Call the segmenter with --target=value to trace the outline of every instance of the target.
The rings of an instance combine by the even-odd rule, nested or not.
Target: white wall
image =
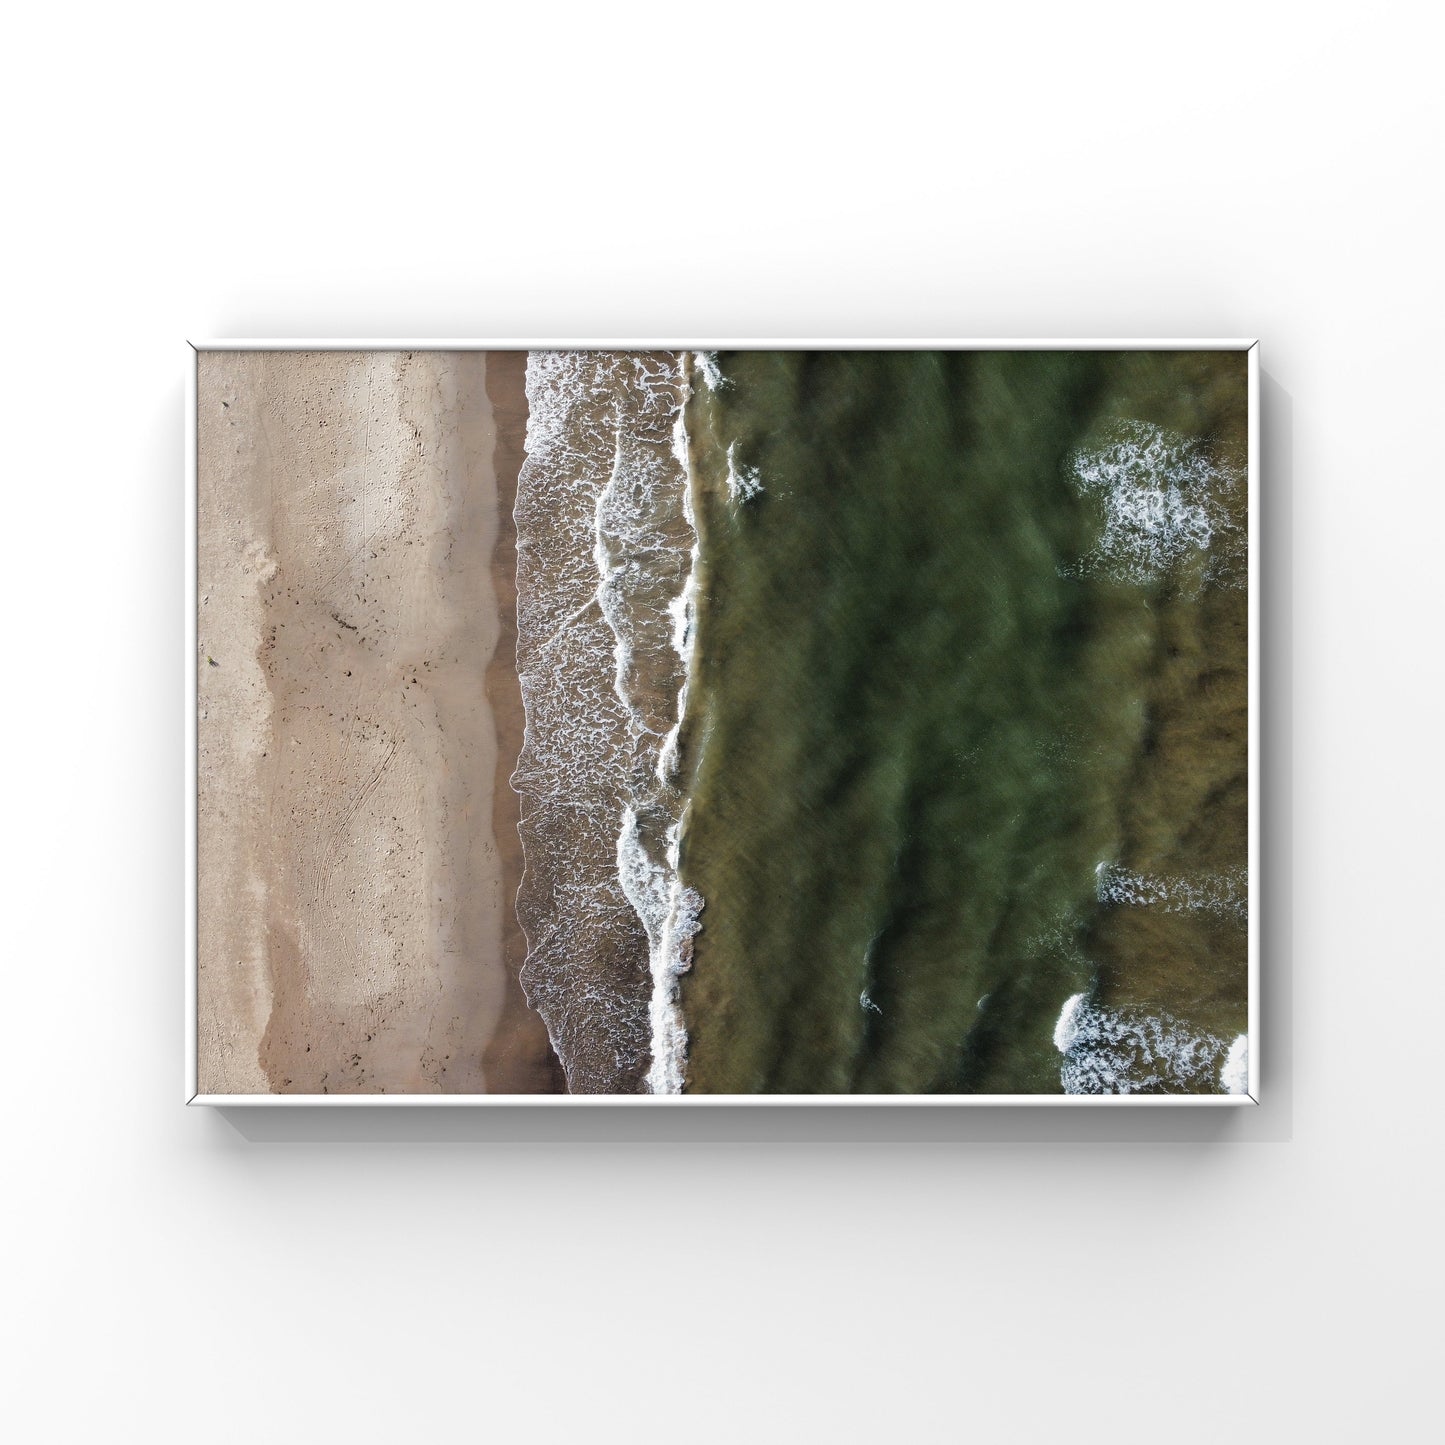
[[[852,1440],[1409,1439],[1424,1431],[1439,1270],[1435,1035],[1441,1008],[1439,898],[1440,86],[1425,6],[889,5],[853,10],[769,3],[634,8],[260,4],[31,7],[7,20],[6,180],[4,693],[9,921],[3,968],[8,1083],[5,1413],[22,1441]],[[798,1114],[234,1116],[181,1108],[182,814],[181,339],[209,335],[547,334],[1259,335],[1267,381],[1267,1074],[1254,1112]]]

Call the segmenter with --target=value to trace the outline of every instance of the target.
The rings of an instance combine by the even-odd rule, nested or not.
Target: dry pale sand
[[[516,799],[506,781],[520,744],[521,702],[514,666],[515,590],[510,510],[525,421],[521,354],[479,353],[202,352],[199,359],[198,1063],[201,1093],[527,1092],[560,1088],[561,1076],[542,1027],[518,989]],[[508,492],[500,510],[496,467]]]

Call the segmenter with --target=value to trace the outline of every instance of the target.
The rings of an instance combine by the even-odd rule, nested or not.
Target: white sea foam
[[[694,352],[698,372],[709,391],[715,391],[728,385],[728,381],[722,374],[718,364],[716,352]]]
[[[1054,1044],[1063,1057],[1060,1074],[1064,1094],[1211,1093],[1232,1091],[1228,1068],[1234,1053],[1224,1040],[1161,1013],[1153,1014],[1137,1009],[1109,1009],[1098,1004],[1087,994],[1075,994],[1065,1002],[1054,1031]]]
[[[676,720],[665,736],[659,752],[655,770],[659,782],[668,783],[676,767],[680,734],[688,705],[700,557],[700,544],[692,495],[693,481],[689,441],[685,421],[686,393],[679,407],[673,433],[673,453],[684,474],[682,501],[683,516],[692,535],[686,579],[681,589],[666,605],[672,623],[671,644],[684,668],[677,696]],[[701,369],[704,353],[694,353],[694,361]]]
[[[527,456],[518,486],[518,666],[526,714],[525,743],[512,781],[523,800],[521,828],[526,868],[517,906],[529,944],[522,982],[545,1022],[574,1091],[607,1091],[645,1084],[659,1092],[681,1088],[687,1043],[677,1003],[677,975],[688,965],[702,899],[677,878],[683,802],[671,784],[686,699],[697,547],[683,410],[688,388],[685,358],[606,352],[533,353],[529,355]],[[598,826],[616,840],[610,851],[599,845]]]
[[[1079,493],[1102,507],[1103,530],[1094,550],[1066,571],[1082,575],[1098,573],[1128,582],[1152,583],[1180,572],[1186,563],[1198,558],[1202,582],[1241,583],[1244,576],[1245,533],[1237,520],[1236,494],[1246,478],[1243,466],[1214,454],[1204,444],[1137,420],[1114,423],[1098,442],[1077,451],[1070,460],[1070,475]]]
[[[625,809],[617,847],[618,873],[624,892],[646,929],[653,989],[649,1004],[649,1020],[653,1049],[647,1081],[651,1093],[680,1093],[684,1078],[687,1038],[677,997],[677,978],[691,966],[691,940],[698,930],[703,901],[700,894],[682,884],[676,870],[676,825],[668,829],[668,862],[660,865],[651,855],[642,835],[637,813],[630,805]]]
[[[677,410],[671,434],[671,448],[674,459],[685,475],[690,471],[690,440],[687,432],[684,402]],[[684,511],[691,525],[693,520],[691,513],[691,498],[685,491],[683,499]]]
[[[736,441],[728,446],[726,485],[730,499],[737,504],[749,503],[764,492],[759,469],[736,462]]]
[[[1087,994],[1077,993],[1068,998],[1063,1006],[1053,1032],[1053,1041],[1057,1050],[1062,1053],[1067,1053],[1073,1041],[1078,1027],[1077,1019],[1087,1003]]]
[[[1225,1092],[1232,1094],[1249,1094],[1249,1043],[1247,1034],[1239,1034],[1230,1046],[1221,1075],[1221,1081]]]
[[[1203,911],[1233,917],[1243,924],[1248,916],[1248,873],[1243,867],[1218,872],[1189,875],[1162,875],[1144,874],[1106,863],[1100,863],[1096,869],[1096,889],[1098,900],[1105,904],[1156,907],[1169,912]]]

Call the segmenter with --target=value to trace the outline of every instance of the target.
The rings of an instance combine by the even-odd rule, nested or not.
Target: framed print
[[[188,952],[186,1100],[214,1104],[598,1103],[1233,1104],[1254,1102],[1258,1075],[1258,351],[1250,341],[219,341],[195,345],[189,358],[188,829],[194,870]]]

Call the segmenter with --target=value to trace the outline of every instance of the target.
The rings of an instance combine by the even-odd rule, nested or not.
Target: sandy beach
[[[543,1029],[518,989],[516,799],[506,781],[520,744],[521,704],[514,663],[515,591],[510,505],[525,427],[522,355],[469,353],[205,352],[199,357],[198,810],[199,1087],[202,1093],[518,1092],[558,1088],[559,1075]],[[508,480],[500,509],[497,463]]]

